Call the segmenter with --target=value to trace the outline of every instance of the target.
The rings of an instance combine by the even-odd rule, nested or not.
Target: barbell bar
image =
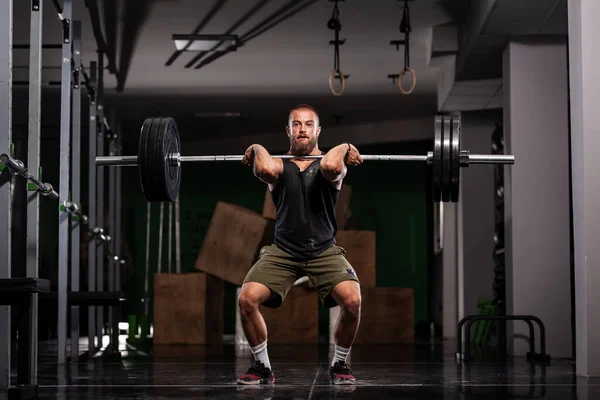
[[[244,155],[218,155],[196,156],[182,156],[177,153],[167,154],[167,160],[174,165],[187,162],[210,162],[233,161],[242,161]],[[423,161],[431,164],[433,160],[433,152],[428,152],[428,155],[360,155],[364,161]],[[472,155],[468,154],[468,159],[465,161],[470,164],[514,164],[514,156],[500,155],[484,155],[476,154]],[[138,166],[138,156],[98,156],[96,159],[96,165],[101,166]],[[289,159],[320,159],[324,157],[323,155],[295,156],[291,155],[271,155],[272,158]]]
[[[190,162],[213,162],[242,161],[244,155],[226,155],[182,156],[180,152],[180,142],[178,128],[174,119],[168,117],[162,118],[146,118],[140,131],[138,156],[97,156],[95,162],[97,166],[138,166],[142,190],[147,202],[173,202],[178,196],[181,177],[181,163]],[[473,154],[460,148],[460,138],[461,124],[460,117],[456,115],[436,115],[434,122],[434,143],[433,150],[424,155],[361,155],[364,161],[392,161],[425,162],[432,167],[433,179],[433,202],[457,202],[459,198],[460,168],[467,167],[471,164],[499,164],[512,165],[515,161],[514,155],[490,154]],[[321,159],[323,155],[300,156],[288,155],[272,155],[272,157],[284,159]]]

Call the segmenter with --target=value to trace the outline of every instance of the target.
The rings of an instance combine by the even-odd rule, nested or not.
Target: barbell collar
[[[484,154],[469,154],[468,159],[469,164],[507,164],[512,165],[515,161],[514,155],[506,155]]]

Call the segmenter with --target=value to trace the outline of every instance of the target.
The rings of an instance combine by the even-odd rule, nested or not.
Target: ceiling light
[[[194,112],[194,117],[199,118],[241,118],[241,113],[239,112]]]
[[[234,51],[237,45],[238,37],[237,35],[191,35],[173,34],[172,39],[175,43],[176,49],[180,51],[223,51],[231,49],[232,47]]]

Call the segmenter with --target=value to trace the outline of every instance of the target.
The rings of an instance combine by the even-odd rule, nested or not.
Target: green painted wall
[[[356,229],[377,231],[377,286],[411,287],[415,289],[415,323],[428,320],[428,273],[430,258],[430,239],[431,223],[429,213],[429,179],[425,163],[381,162],[366,162],[361,166],[350,170],[345,182],[353,187],[350,207],[356,222]],[[237,204],[261,213],[266,187],[253,176],[251,170],[240,163],[218,163],[214,164],[186,164],[183,169],[180,197],[181,219],[182,272],[195,272],[193,267],[217,201],[223,201]],[[131,300],[128,305],[130,313],[140,313],[144,311],[141,301],[134,301],[143,297],[145,265],[146,217],[146,203],[140,190],[137,168],[123,168],[124,197],[123,202],[123,212],[125,236],[131,248],[134,266],[131,276],[123,282]],[[424,142],[363,146],[359,150],[364,154],[424,154],[430,150],[431,141]],[[152,291],[152,274],[157,270],[158,218],[160,205],[154,204],[152,208],[153,215],[151,245],[149,287]],[[235,297],[235,286],[226,284],[225,333],[234,333]],[[165,205],[164,245],[162,271],[166,271],[167,266],[166,251],[168,206]],[[328,327],[328,312],[321,308],[320,327],[322,335],[326,335]]]

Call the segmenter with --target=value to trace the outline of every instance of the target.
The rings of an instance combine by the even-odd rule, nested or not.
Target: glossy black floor
[[[328,346],[281,346],[269,345],[269,354],[276,376],[276,385],[265,387],[240,387],[235,384],[236,377],[248,368],[251,358],[248,348],[231,345],[219,347],[187,346],[158,346],[142,351],[131,349],[122,336],[120,345],[123,357],[120,362],[108,362],[100,357],[60,366],[56,365],[56,346],[51,343],[40,343],[39,386],[40,399],[372,399],[499,399],[522,398],[561,399],[600,399],[600,379],[577,378],[571,360],[552,359],[550,366],[531,366],[522,358],[514,358],[505,363],[492,356],[478,355],[476,360],[467,364],[456,364],[454,356],[455,344],[450,342],[405,346],[355,346],[352,351],[350,362],[358,381],[355,387],[337,387],[329,384],[327,374],[330,354]],[[82,353],[87,346],[82,340]]]

